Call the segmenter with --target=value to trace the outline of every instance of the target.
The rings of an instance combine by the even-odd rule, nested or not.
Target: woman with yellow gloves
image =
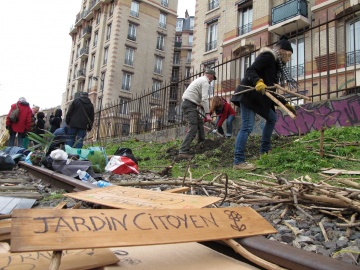
[[[275,111],[274,102],[265,95],[265,91],[272,91],[267,89],[268,86],[274,86],[274,84],[279,84],[283,87],[287,81],[289,88],[298,88],[297,82],[291,77],[285,65],[291,58],[293,51],[291,44],[286,36],[282,36],[276,44],[273,50],[266,47],[262,48],[259,54],[252,65],[246,70],[245,77],[241,80],[241,84],[236,88],[235,93],[238,93],[249,88],[247,88],[240,85],[255,87],[256,91],[250,91],[243,94],[233,95],[231,102],[240,107],[241,117],[241,127],[236,139],[235,146],[234,164],[233,168],[237,170],[252,170],[256,169],[256,165],[245,162],[245,150],[249,134],[252,132],[255,122],[255,113],[267,120],[265,126],[263,127],[260,154],[268,153],[271,149],[271,137],[277,120]],[[293,112],[295,112],[295,108],[283,100],[284,105]]]

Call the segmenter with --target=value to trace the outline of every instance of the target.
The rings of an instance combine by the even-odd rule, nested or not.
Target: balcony
[[[136,41],[136,35],[130,34],[128,34],[127,37],[127,39],[134,41]]]
[[[139,17],[139,12],[131,10],[130,11],[130,15],[137,18]]]
[[[252,29],[252,23],[251,23],[244,25],[238,28],[238,36],[240,36],[250,32]]]
[[[92,6],[90,6],[87,10],[85,15],[84,13],[84,19],[87,21],[89,21],[94,18],[94,12],[92,10]]]
[[[84,28],[82,32],[82,38],[86,39],[90,37],[91,36],[92,28],[91,26],[88,26]]]
[[[154,73],[156,74],[160,74],[161,76],[162,72],[162,69],[160,68],[155,67],[154,69]]]
[[[84,81],[86,78],[86,69],[79,69],[81,70],[77,71],[77,75],[76,79],[80,81]]]
[[[73,34],[77,33],[77,28],[73,26],[71,26],[70,29],[69,33],[70,35]]]
[[[77,27],[81,25],[82,21],[82,16],[81,15],[83,14],[79,13],[76,15],[76,19],[75,22],[74,27]]]
[[[269,27],[269,31],[278,35],[282,35],[288,33],[305,28],[306,27],[310,26],[311,22],[308,16],[308,5],[306,0],[291,0],[273,8],[272,11],[272,26]]]
[[[126,65],[133,66],[133,60],[132,59],[128,59],[126,58],[124,62]]]
[[[166,29],[166,23],[162,22],[159,22],[159,27],[165,29]]]
[[[211,41],[213,42],[206,43],[206,50],[205,50],[206,52],[209,51],[216,49],[217,45],[217,41]]]
[[[89,51],[89,47],[85,47],[81,49],[80,52],[80,57],[82,60],[88,58]]]
[[[347,68],[349,66],[359,65],[360,63],[360,50],[355,50],[357,51],[352,51],[347,53],[346,58],[346,64]]]
[[[93,0],[93,1],[91,5],[93,7],[90,7],[94,10],[98,10],[99,9],[101,4],[101,0]]]
[[[176,40],[174,46],[177,48],[181,48],[182,44],[182,42],[178,42]]]
[[[164,7],[168,7],[168,0],[161,0],[161,5]]]

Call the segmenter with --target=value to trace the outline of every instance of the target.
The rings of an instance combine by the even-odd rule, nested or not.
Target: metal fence
[[[291,41],[295,46],[294,56],[289,65],[292,76],[297,80],[300,86],[299,93],[309,96],[311,101],[293,99],[292,102],[299,105],[304,103],[330,99],[360,92],[358,84],[360,75],[358,33],[355,29],[359,29],[359,19],[355,13],[340,12],[332,17],[327,13],[326,21],[312,19],[312,25],[306,29],[299,29],[289,37]],[[93,131],[88,134],[88,140],[95,140],[125,136],[175,127],[184,124],[184,119],[180,107],[183,93],[188,85],[196,78],[204,74],[193,69],[191,73],[169,83],[163,83],[159,89],[148,89],[139,94],[135,95],[130,99],[122,99],[111,104],[107,104],[101,112],[101,118],[98,122],[99,111],[96,117]],[[270,46],[274,44],[262,44],[260,39],[260,46],[249,51],[236,58],[214,65],[218,79],[212,83],[209,92],[210,99],[215,95],[219,95],[229,100],[235,88],[245,72],[249,59],[255,59],[261,46]],[[95,137],[99,134],[99,138]]]

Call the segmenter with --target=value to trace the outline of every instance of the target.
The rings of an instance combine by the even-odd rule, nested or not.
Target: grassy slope
[[[174,178],[183,177],[189,163],[192,178],[196,179],[210,172],[223,173],[227,173],[230,179],[237,179],[241,178],[252,179],[259,179],[259,177],[250,175],[245,172],[237,171],[232,169],[232,164],[235,138],[229,140],[208,138],[203,146],[199,147],[194,145],[194,149],[197,153],[191,161],[181,160],[183,161],[176,160],[177,151],[182,141],[171,141],[167,143],[144,142],[132,140],[124,141],[121,146],[132,149],[133,153],[139,160],[139,169],[158,172],[173,163],[172,175]],[[320,179],[318,173],[321,168],[332,168],[352,170],[360,170],[359,162],[329,157],[320,158],[319,153],[319,146],[320,132],[315,131],[301,137],[273,137],[273,149],[271,154],[260,157],[258,153],[260,142],[260,138],[256,136],[250,136],[247,146],[247,151],[248,161],[256,163],[258,168],[254,173],[259,174],[273,173],[282,175],[291,179],[292,178],[308,175],[314,180]],[[333,155],[360,160],[360,127],[343,127],[339,128],[332,128],[325,130],[324,148],[325,152]],[[106,147],[107,154],[113,154],[120,145],[110,145]],[[210,181],[214,176],[214,174],[204,177]]]

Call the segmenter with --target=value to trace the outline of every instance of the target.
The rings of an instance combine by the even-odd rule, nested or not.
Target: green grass
[[[132,149],[133,153],[139,160],[139,167],[140,171],[148,170],[156,172],[160,172],[167,166],[173,164],[172,178],[183,178],[189,165],[192,178],[197,179],[207,174],[212,173],[203,179],[210,180],[217,175],[221,173],[226,173],[230,179],[237,180],[243,178],[248,180],[260,178],[257,176],[250,175],[246,172],[238,171],[232,169],[232,164],[234,145],[234,138],[230,140],[224,140],[220,147],[210,147],[210,149],[201,154],[196,154],[194,158],[190,161],[185,160],[173,162],[182,141],[178,140],[165,143],[147,142],[143,142],[135,140],[123,141],[121,147]],[[316,181],[320,178],[319,173],[321,168],[332,168],[352,170],[358,170],[359,166],[357,161],[353,161],[325,156],[322,159],[319,154],[320,146],[320,131],[314,131],[304,136],[286,138],[285,143],[276,145],[270,154],[261,156],[256,156],[247,160],[256,164],[258,169],[252,173],[265,175],[272,173],[285,176],[291,179],[297,177],[308,175],[312,179]],[[351,159],[360,160],[360,146],[355,144],[360,142],[360,127],[352,127],[330,128],[325,130],[324,135],[324,153]],[[250,136],[248,146],[254,149],[259,149],[260,139],[258,136]],[[113,154],[120,145],[108,145],[106,149],[107,154]],[[273,142],[277,140],[274,137]],[[172,151],[172,155],[168,154]]]

